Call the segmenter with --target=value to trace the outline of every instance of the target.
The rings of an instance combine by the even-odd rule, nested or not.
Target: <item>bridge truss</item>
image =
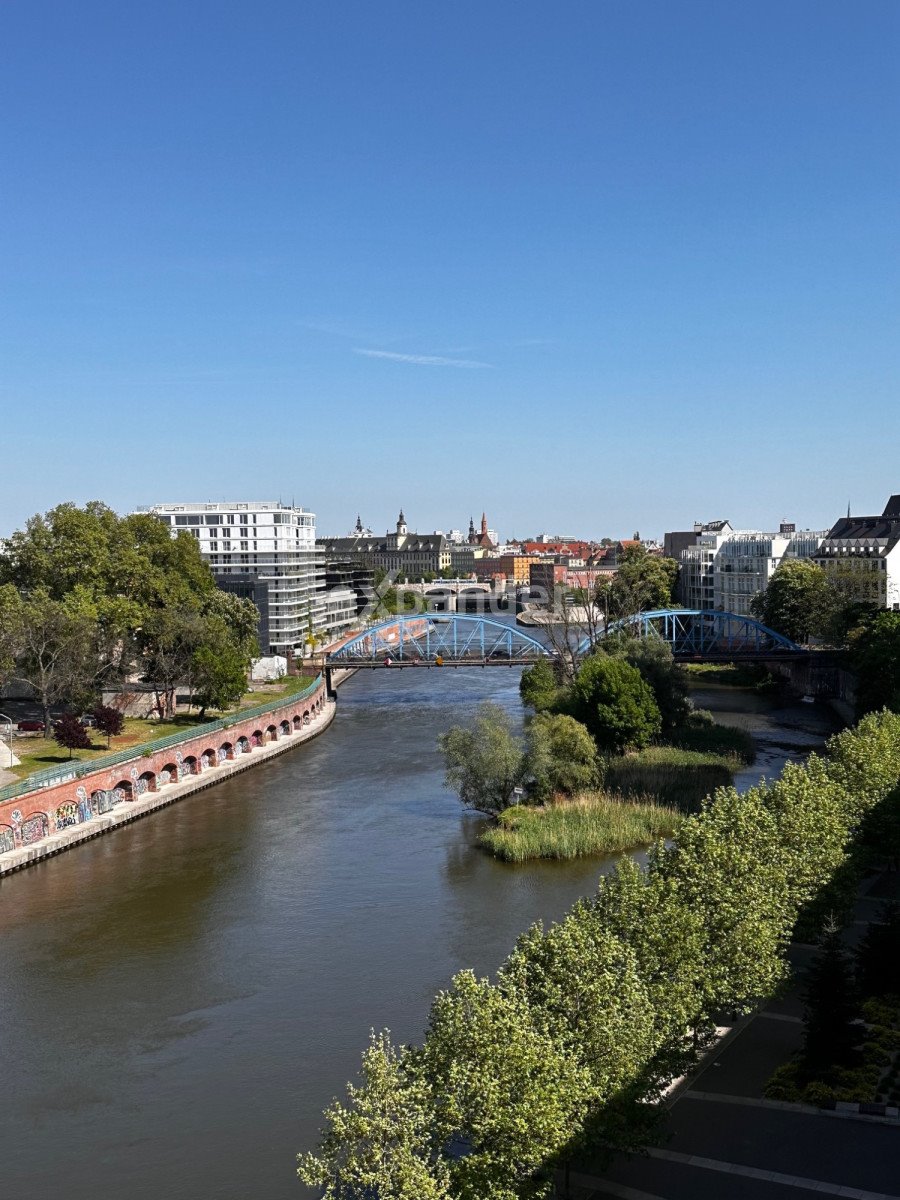
[[[789,656],[805,656],[809,653],[794,642],[752,618],[731,613],[702,610],[660,610],[637,614],[611,624],[605,636],[622,631],[666,641],[671,647],[675,657],[682,660],[727,661]]]
[[[485,618],[452,614],[426,614],[392,617],[355,636],[329,654],[325,664],[329,667],[370,667],[433,664],[448,665],[517,665],[530,664],[549,654],[547,647],[515,627]]]

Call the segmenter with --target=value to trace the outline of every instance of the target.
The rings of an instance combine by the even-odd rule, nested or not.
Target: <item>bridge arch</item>
[[[487,618],[457,614],[425,614],[390,617],[350,639],[329,656],[326,665],[336,667],[368,664],[377,665],[390,660],[398,665],[435,662],[439,657],[448,663],[487,662],[529,663],[550,655],[549,648],[517,627]]]
[[[806,655],[804,648],[749,616],[713,610],[668,609],[642,612],[612,623],[601,637],[627,631],[642,637],[650,637],[665,641],[671,646],[674,656],[685,660],[696,659],[761,658],[771,655]],[[579,648],[579,653],[587,653],[591,646],[587,638]]]

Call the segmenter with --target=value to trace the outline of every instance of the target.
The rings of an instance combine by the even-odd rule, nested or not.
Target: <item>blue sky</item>
[[[162,499],[291,498],[317,511],[322,530],[343,533],[357,517],[383,530],[403,504],[412,528],[448,528],[484,510],[501,533],[650,534],[715,516],[766,528],[787,515],[805,526],[829,525],[846,507],[875,512],[900,485],[898,376],[899,6],[895,0],[752,0],[650,0],[366,2],[7,0],[0,13],[3,197],[0,203],[0,534],[61,500],[101,497],[120,510]]]

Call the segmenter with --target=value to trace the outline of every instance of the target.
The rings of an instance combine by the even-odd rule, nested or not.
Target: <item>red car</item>
[[[20,732],[39,732],[43,733],[45,730],[45,725],[43,721],[38,719],[27,719],[19,722],[17,727]]]

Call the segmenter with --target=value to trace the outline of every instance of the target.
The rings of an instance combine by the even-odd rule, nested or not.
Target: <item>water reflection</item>
[[[354,1072],[370,1027],[390,1026],[399,1041],[419,1038],[432,996],[461,966],[491,973],[530,922],[557,919],[578,896],[592,892],[606,861],[511,866],[490,860],[474,845],[481,819],[464,813],[443,786],[436,736],[480,700],[491,697],[521,719],[515,670],[479,669],[360,674],[342,689],[337,720],[326,736],[144,820],[4,881],[0,889],[4,968],[0,975],[3,1083],[0,1099],[0,1161],[5,1188],[21,1200],[64,1194],[72,1200],[119,1194],[138,1200],[301,1196],[293,1174],[293,1154],[314,1142],[321,1109]],[[819,713],[742,693],[704,688],[697,701],[760,734],[766,771],[829,731]]]

